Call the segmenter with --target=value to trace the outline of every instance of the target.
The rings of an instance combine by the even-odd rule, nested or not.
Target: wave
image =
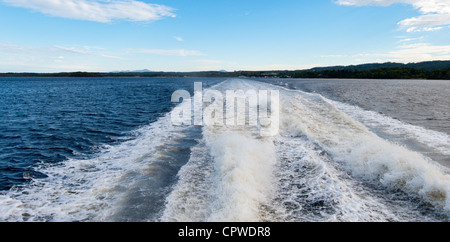
[[[338,166],[335,163],[334,159],[319,146],[304,137],[282,137],[276,143],[277,156],[279,161],[275,173],[279,180],[277,185],[278,191],[275,199],[268,207],[268,221],[289,221],[293,222],[300,221],[328,222],[345,221],[364,222],[385,221],[434,221],[434,217],[425,217],[419,212],[407,201],[391,201],[393,196],[386,196],[386,191],[382,189],[377,190],[353,178]]]
[[[263,138],[258,136],[259,128],[253,129],[246,126],[225,126],[205,125],[203,129],[203,139],[191,152],[191,160],[179,173],[180,180],[167,200],[167,204],[162,221],[189,221],[194,222],[205,221],[216,222],[231,221],[246,222],[262,220],[261,215],[261,205],[269,202],[274,191],[273,169],[276,162],[275,148],[271,138]],[[253,87],[244,82],[237,80],[231,80],[217,85],[211,88],[215,90],[245,90]],[[213,119],[212,124],[220,123],[224,117],[220,115],[216,115]]]
[[[347,170],[354,176],[361,178],[367,181],[376,182],[391,190],[400,190],[412,195],[417,196],[448,214],[450,210],[450,176],[431,159],[417,152],[410,150],[403,146],[393,143],[378,136],[361,123],[342,112],[329,100],[317,94],[308,94],[300,91],[284,92],[282,104],[281,125],[282,135],[294,137],[306,136],[310,140],[319,145]]]
[[[213,87],[219,90],[275,89],[280,91],[280,134],[270,138],[259,137],[257,131],[248,127],[228,127],[218,126],[204,127],[202,142],[192,151],[191,160],[179,173],[179,182],[168,199],[163,221],[411,221],[436,220],[448,216],[449,177],[443,168],[425,155],[379,137],[361,122],[342,111],[336,103],[318,94],[311,94],[247,80],[229,80]],[[424,206],[433,211],[430,216],[424,215]],[[423,201],[418,203],[416,197]],[[396,201],[390,201],[395,197]]]
[[[441,133],[410,125],[346,104],[333,101],[319,95],[284,88],[256,81],[234,79],[225,81],[203,91],[215,90],[223,93],[227,90],[275,90],[279,92],[279,103],[273,101],[270,112],[279,115],[279,133],[273,136],[261,135],[261,125],[216,125],[225,115],[213,115],[210,125],[200,127],[172,126],[171,117],[187,103],[181,104],[154,123],[137,130],[133,138],[113,146],[106,146],[94,158],[82,160],[71,159],[56,165],[41,164],[36,170],[48,177],[34,180],[29,185],[0,194],[0,221],[184,221],[195,222],[240,221],[425,221],[447,220],[450,213],[450,177],[447,170],[423,152],[416,151],[397,140],[393,141],[376,134],[378,130],[394,135],[415,139],[445,157],[449,153],[448,137]],[[240,110],[246,114],[250,110]]]
[[[173,145],[177,139],[183,138],[184,127],[173,127],[170,122],[170,117],[166,115],[156,122],[148,126],[139,129],[134,132],[134,138],[114,146],[104,146],[95,158],[82,160],[69,159],[60,164],[41,164],[34,169],[48,177],[44,179],[33,179],[31,183],[22,187],[18,187],[0,195],[0,221],[105,221],[116,220],[116,215],[123,207],[129,193],[139,180],[150,175],[153,170],[152,165],[162,158],[165,152],[170,152]]]
[[[325,100],[354,119],[359,121],[369,128],[391,135],[391,137],[398,137],[402,141],[412,140],[437,152],[448,157],[450,154],[450,136],[445,133],[427,129],[426,128],[409,124],[373,111],[365,110],[359,107],[330,100]]]
[[[162,221],[182,221],[199,222],[203,221],[218,222],[232,221],[243,222],[260,221],[260,205],[268,202],[273,191],[272,168],[275,162],[274,148],[272,143],[254,140],[245,136],[237,134],[223,134],[205,147],[203,143],[203,152],[192,152],[191,161],[180,173],[180,181],[168,199],[168,203]]]

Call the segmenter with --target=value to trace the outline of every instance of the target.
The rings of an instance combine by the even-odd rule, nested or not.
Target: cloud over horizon
[[[450,45],[434,45],[430,43],[410,43],[409,39],[406,44],[402,44],[398,46],[394,49],[384,53],[370,52],[355,54],[334,54],[318,56],[321,58],[330,59],[349,59],[356,60],[356,62],[350,64],[371,63],[393,62],[404,63],[416,63],[426,61],[450,60]]]
[[[189,56],[206,56],[206,54],[200,51],[195,50],[175,49],[130,49],[126,52],[130,53],[147,54],[153,55],[174,56],[186,57]]]
[[[164,17],[175,17],[174,10],[170,7],[157,4],[151,4],[140,1],[132,0],[0,0],[0,2],[6,3],[7,5],[29,9],[51,16],[71,19],[92,21],[96,22],[107,23],[117,20],[122,20],[136,22],[146,22],[158,20]]]
[[[340,5],[353,6],[388,6],[397,3],[409,4],[419,11],[422,15],[402,20],[398,24],[408,32],[433,31],[443,29],[441,28],[450,26],[450,0],[336,0],[335,2]]]

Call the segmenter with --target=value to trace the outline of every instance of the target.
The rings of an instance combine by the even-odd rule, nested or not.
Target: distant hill
[[[450,61],[426,61],[428,62],[410,63],[406,64],[389,62],[383,63],[374,63],[357,65],[343,66],[318,67],[310,69],[310,71],[317,71],[338,70],[348,70],[365,71],[382,68],[409,68],[413,69],[422,70],[432,71],[441,69],[450,68]]]
[[[423,69],[431,71],[443,69],[450,68],[450,61],[430,61],[426,62],[414,63],[406,64],[405,67],[415,69]]]
[[[201,77],[210,78],[214,77],[227,78],[245,77],[254,78],[340,78],[349,79],[353,78],[362,79],[441,79],[450,80],[450,61],[427,61],[429,62],[411,63],[406,64],[389,62],[385,63],[375,63],[358,65],[346,66],[319,67],[306,70],[278,70],[256,71],[236,71],[232,72],[220,71],[186,72],[155,72],[148,70],[109,72],[105,73],[99,72],[79,72],[57,73],[0,73],[0,76],[15,77],[111,77]]]

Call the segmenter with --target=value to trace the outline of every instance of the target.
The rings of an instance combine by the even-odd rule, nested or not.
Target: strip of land
[[[450,61],[428,61],[430,62],[410,63],[406,64],[389,62],[385,63],[364,64],[360,65],[344,66],[319,67],[306,70],[283,70],[261,71],[236,71],[232,72],[220,71],[186,72],[164,72],[142,71],[106,72],[72,72],[50,73],[0,73],[1,77],[206,77],[243,78],[331,78],[354,79],[433,79],[450,80]]]

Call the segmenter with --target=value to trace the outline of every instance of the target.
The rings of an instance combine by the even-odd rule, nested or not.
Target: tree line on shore
[[[357,79],[439,79],[450,80],[450,61],[436,61],[432,62],[427,62],[407,64],[392,63],[374,64],[366,64],[354,66],[343,66],[315,68],[307,70],[286,71],[236,71],[232,72],[216,71],[192,72],[107,72],[74,72],[52,73],[2,73],[0,76],[7,77],[212,77],[235,78],[241,77],[256,78],[328,78]]]

